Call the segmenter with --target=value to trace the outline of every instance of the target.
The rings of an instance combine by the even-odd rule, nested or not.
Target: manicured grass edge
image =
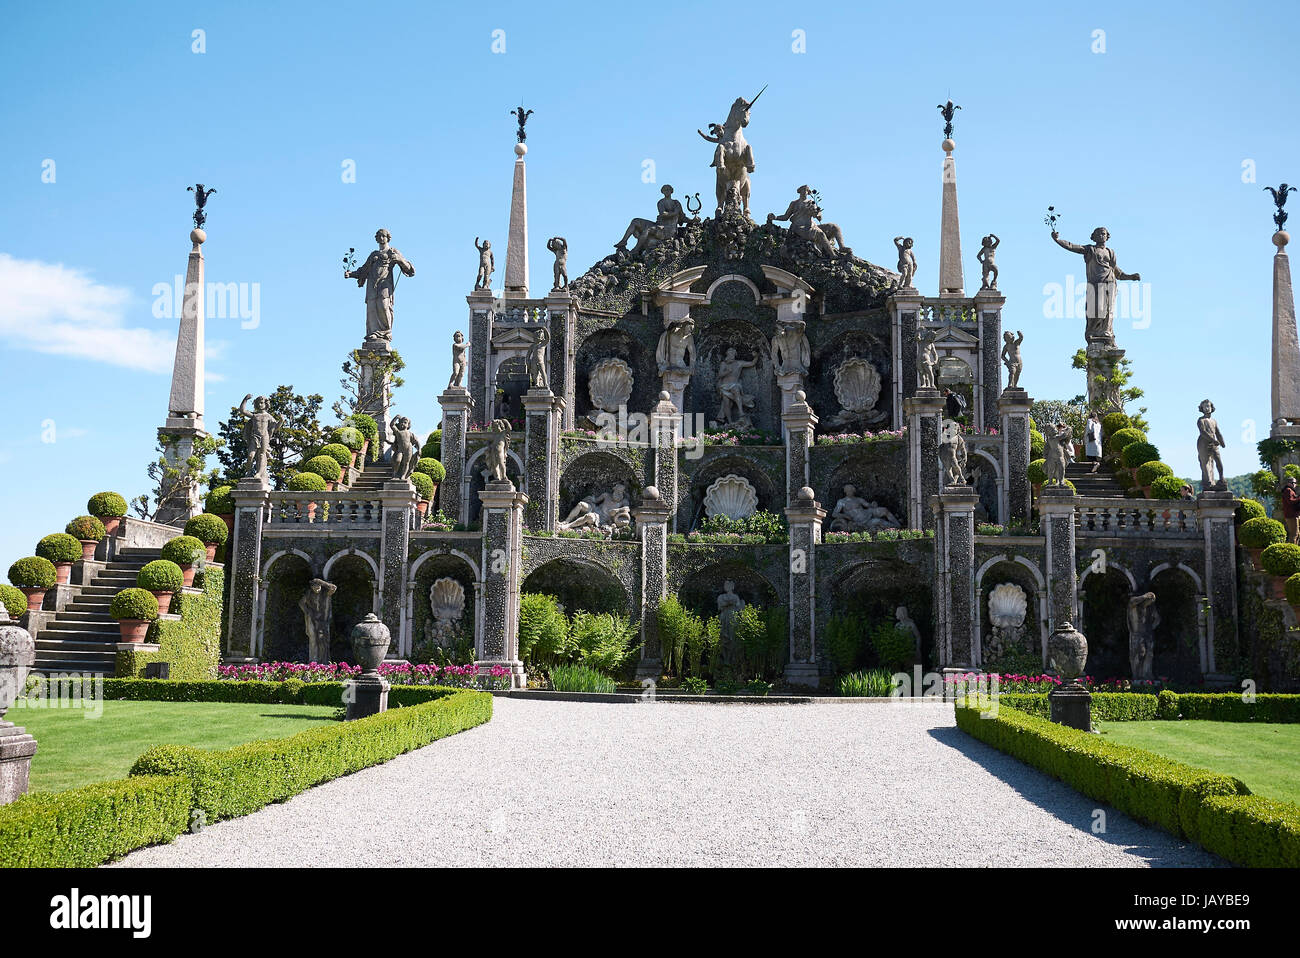
[[[1180,693],[1164,690],[1157,694],[1122,692],[1094,692],[1092,698],[1092,714],[1095,721],[1200,720],[1289,724],[1300,724],[1300,695],[1267,693],[1255,695],[1253,701],[1244,701],[1241,693]],[[998,693],[1001,704],[1016,710],[1046,718],[1050,714],[1047,693]]]
[[[1068,784],[1086,796],[1107,803],[1138,820],[1158,826],[1177,837],[1189,839],[1234,863],[1256,867],[1300,867],[1300,807],[1251,795],[1246,785],[1236,778],[1179,763],[1147,751],[1107,741],[1010,707],[1003,695],[995,711],[982,716],[978,702],[963,702],[956,705],[956,723],[965,733]]]
[[[286,738],[253,742],[220,751],[178,746],[160,746],[147,750],[135,763],[128,778],[61,792],[24,796],[0,809],[0,867],[95,867],[146,845],[169,842],[190,827],[242,815],[289,798],[315,785],[383,762],[447,736],[487,722],[492,717],[492,696],[486,692],[421,688],[437,694],[430,700],[351,722],[311,729]]]
[[[101,680],[104,700],[158,701],[163,702],[222,702],[236,704],[343,705],[345,682],[303,682],[299,680],[272,681],[182,680],[119,678]],[[390,707],[415,705],[452,695],[465,689],[449,686],[392,685],[389,695]],[[78,678],[63,681],[82,684],[79,694],[83,697],[91,696],[97,680]]]

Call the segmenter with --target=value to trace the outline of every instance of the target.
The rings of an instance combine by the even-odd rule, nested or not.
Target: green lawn
[[[1242,723],[1190,720],[1171,721],[1109,722],[1099,723],[1103,734],[1111,741],[1144,749],[1187,764],[1232,775],[1242,780],[1257,795],[1300,804],[1300,724]]]
[[[264,705],[258,704],[150,702],[113,700],[102,702],[103,712],[97,719],[85,710],[12,708],[5,719],[23,727],[38,740],[38,749],[31,766],[31,791],[51,792],[125,777],[137,758],[153,745],[174,744],[213,748],[224,748],[258,739],[285,737],[333,720],[337,710],[332,706]]]

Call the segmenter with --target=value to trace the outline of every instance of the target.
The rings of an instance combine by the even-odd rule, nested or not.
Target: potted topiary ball
[[[47,535],[38,542],[36,549],[36,555],[49,560],[56,568],[56,584],[68,584],[73,563],[81,559],[83,554],[81,543],[73,536],[65,532]]]
[[[183,531],[185,536],[191,536],[201,541],[205,548],[207,561],[213,561],[218,547],[227,541],[229,533],[225,522],[218,516],[207,513],[202,513],[189,519],[186,523]]]
[[[339,443],[328,443],[321,448],[318,455],[333,458],[339,465],[341,469],[346,471],[352,467],[357,456],[345,446]]]
[[[326,455],[319,455],[309,459],[303,464],[302,471],[316,474],[326,481],[328,491],[334,490],[342,475],[342,466],[333,458]]]
[[[153,594],[158,604],[159,616],[168,614],[173,595],[184,587],[184,573],[176,563],[165,559],[159,559],[144,564],[137,576],[137,586]]]
[[[1291,607],[1298,619],[1300,619],[1300,574],[1296,574],[1286,578],[1284,586],[1284,591],[1286,600]]]
[[[1267,513],[1263,505],[1255,499],[1247,498],[1241,498],[1234,514],[1236,522],[1240,525],[1253,518],[1266,517]]]
[[[364,463],[366,459],[367,450],[369,450],[371,459],[377,459],[379,430],[376,420],[372,417],[363,413],[355,413],[347,418],[344,425],[354,428],[362,435],[363,441],[358,458]]]
[[[1043,484],[1047,479],[1047,475],[1045,467],[1045,459],[1037,459],[1030,462],[1027,468],[1027,476],[1032,486],[1034,498],[1036,498]]]
[[[117,493],[109,491],[95,494],[87,502],[87,512],[103,522],[107,535],[111,536],[115,534],[122,519],[126,515],[128,506],[124,497]]]
[[[287,486],[290,491],[302,493],[317,493],[327,491],[326,481],[320,476],[310,472],[300,472],[293,475],[288,481]],[[305,514],[306,522],[313,522],[317,508],[317,503],[314,498],[308,496],[298,500],[300,514]]]
[[[331,433],[331,442],[342,444],[352,452],[359,453],[367,443],[361,432],[353,426],[345,425],[335,428]]]
[[[82,560],[93,560],[99,541],[106,536],[106,530],[104,524],[94,516],[84,515],[76,518],[69,522],[65,528],[65,532],[77,539],[82,547]]]
[[[1286,542],[1286,528],[1279,520],[1263,517],[1257,517],[1246,521],[1241,526],[1239,532],[1239,541],[1249,552],[1253,566],[1258,570],[1262,568],[1261,559],[1264,549],[1276,543]]]
[[[159,603],[152,593],[142,588],[137,587],[123,590],[115,595],[110,603],[110,615],[119,621],[122,642],[140,643],[145,640],[150,624],[159,617]]]
[[[1164,500],[1180,500],[1184,480],[1172,475],[1162,475],[1156,477],[1149,488],[1149,495],[1155,499]],[[1166,507],[1163,511],[1163,517],[1168,520],[1172,514],[1172,508]],[[1145,464],[1142,469],[1148,468]]]
[[[5,584],[0,584],[0,603],[6,610],[11,619],[16,619],[28,610],[28,604],[27,597],[18,589],[11,585]]]
[[[446,470],[442,463],[436,459],[422,456],[417,463],[415,472],[426,475],[433,482],[434,492],[428,498],[432,501],[438,487],[446,476]]]
[[[211,489],[205,496],[205,511],[210,514],[218,516],[226,526],[229,534],[233,534],[234,522],[234,503],[231,493],[232,487],[228,485],[221,485]]]
[[[187,588],[192,586],[197,564],[206,556],[206,547],[202,541],[193,536],[183,535],[170,540],[161,548],[161,558],[173,562],[181,569],[183,576],[182,586]]]
[[[57,574],[54,564],[47,559],[37,555],[16,560],[9,568],[8,577],[13,586],[17,588],[26,596],[26,611],[37,611],[41,609],[46,592],[55,586],[57,579]]]
[[[436,492],[437,486],[428,475],[417,471],[412,474],[410,478],[418,496],[416,507],[418,514],[422,516],[426,514],[430,502]]]
[[[1264,549],[1261,555],[1261,563],[1263,570],[1271,576],[1270,582],[1271,598],[1278,599],[1286,599],[1285,586],[1286,580],[1300,572],[1300,545],[1283,542],[1271,545]]]

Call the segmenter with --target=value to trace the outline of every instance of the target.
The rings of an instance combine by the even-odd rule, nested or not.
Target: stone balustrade
[[[379,529],[382,523],[383,505],[379,498],[359,497],[356,492],[345,491],[308,493],[289,491],[270,492],[266,522],[272,527],[309,524],[347,529]]]
[[[922,322],[953,324],[972,324],[978,321],[977,304],[975,298],[939,298],[925,297],[921,299],[918,319]]]
[[[1076,535],[1082,537],[1138,537],[1197,538],[1203,534],[1195,501],[1155,502],[1148,500],[1079,497],[1074,500],[1076,527]]]

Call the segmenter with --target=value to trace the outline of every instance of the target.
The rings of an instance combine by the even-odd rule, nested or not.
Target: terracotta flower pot
[[[360,454],[358,452],[352,451],[351,454],[351,460],[348,468],[356,468],[356,463]],[[364,443],[362,452],[365,448]]]
[[[218,543],[205,543],[206,559],[208,562],[214,561],[216,552],[218,547]]]
[[[220,514],[219,516],[226,525],[230,536],[233,536],[234,532],[234,524],[235,518],[233,513],[229,514]]]
[[[41,609],[45,595],[48,590],[44,588],[38,588],[20,587],[20,591],[24,593],[27,599],[27,608],[28,612],[37,611]]]
[[[119,622],[121,641],[132,643],[144,643],[150,624],[150,620],[121,619]]]
[[[83,550],[83,561],[93,560],[97,549],[98,544],[98,540],[79,540]]]
[[[196,569],[193,564],[185,564],[180,566],[183,576],[183,587],[186,588],[192,587]]]
[[[110,536],[114,535],[119,527],[122,517],[102,517],[101,521],[105,527],[106,535]]]
[[[433,491],[430,496],[428,501],[431,505],[436,502],[438,490],[441,483],[434,482],[433,485]]]
[[[69,584],[72,567],[72,562],[59,562],[55,564],[57,584]]]
[[[426,515],[429,505],[429,500],[418,500],[416,504],[416,510],[418,515],[422,516]]]
[[[1285,582],[1288,577],[1284,576],[1270,576],[1269,583],[1269,598],[1285,600]]]
[[[159,614],[162,615],[168,614],[173,595],[174,593],[168,591],[152,592],[157,599],[159,608]]]
[[[365,439],[361,448],[356,454],[355,452],[354,464],[359,460],[363,465],[366,461],[370,443],[369,439]]]
[[[306,503],[307,522],[314,522],[318,504],[314,501],[310,501]]]

